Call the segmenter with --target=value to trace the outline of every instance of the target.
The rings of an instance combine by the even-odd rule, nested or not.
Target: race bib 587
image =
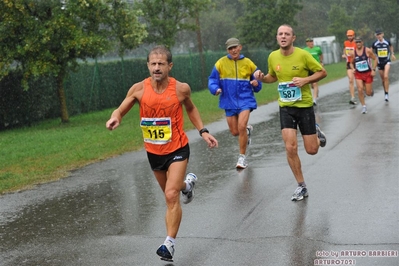
[[[283,102],[290,102],[297,101],[302,99],[302,96],[301,89],[296,86],[293,82],[283,82],[278,84],[278,91],[280,96],[280,100]]]

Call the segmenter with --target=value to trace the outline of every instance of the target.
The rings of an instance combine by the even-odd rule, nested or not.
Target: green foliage
[[[303,8],[296,14],[295,19],[298,23],[295,27],[296,37],[296,43],[305,43],[305,39],[309,37],[318,37],[330,35],[326,31],[329,25],[328,19],[326,19],[328,12],[330,8],[327,1],[313,0],[308,0],[303,2]]]
[[[104,62],[82,63],[78,71],[69,73],[64,83],[68,111],[72,115],[96,111],[118,106],[132,84],[140,81],[149,76],[145,57],[139,58],[117,60]],[[29,79],[29,85],[32,89],[25,91],[19,86],[22,75],[21,71],[11,72],[7,77],[0,81],[0,131],[5,129],[30,125],[35,122],[48,118],[60,117],[56,95],[57,85],[53,77],[43,77],[39,80]],[[199,91],[205,89],[201,79],[201,70],[198,66],[202,63],[199,53],[190,54],[173,56],[174,65],[172,69],[171,75],[178,79],[187,82],[191,87],[192,91]],[[263,49],[249,50],[244,47],[243,54],[250,58],[262,69],[267,69],[267,58],[269,51]],[[212,52],[207,50],[204,54],[205,72],[208,76],[217,60],[221,57],[226,55],[225,51]]]
[[[302,7],[300,4],[301,0],[281,0],[277,1],[273,0],[241,0],[245,11],[243,16],[238,19],[237,27],[239,28],[239,34],[243,43],[256,46],[263,45],[268,49],[275,48],[276,40],[275,42],[277,29],[280,25],[285,24],[296,25],[296,22],[294,18],[297,13]]]
[[[147,23],[149,35],[146,39],[146,43],[151,43],[162,44],[168,47],[172,47],[176,42],[176,36],[178,32],[186,30],[194,31],[198,28],[193,19],[197,18],[202,11],[207,10],[211,7],[212,0],[141,0],[136,2],[136,8],[143,10],[144,15],[143,18]]]
[[[145,25],[138,22],[138,18],[143,15],[142,10],[134,10],[124,1],[112,1],[112,11],[108,20],[107,24],[111,26],[111,30],[114,34],[115,45],[116,44],[118,48],[118,56],[123,57],[125,51],[133,49],[139,46],[142,42],[144,38],[149,35],[145,29]]]
[[[399,22],[399,2],[392,0],[380,0],[378,1],[370,1],[367,5],[361,4],[356,11],[356,23],[357,33],[366,39],[375,39],[374,33],[376,29],[383,29],[384,33],[388,33],[387,37],[390,38],[391,37],[390,33],[394,33],[399,34],[399,27],[398,29]]]
[[[35,184],[55,180],[67,176],[69,171],[97,161],[105,159],[131,151],[137,150],[143,147],[142,135],[139,126],[138,106],[136,105],[124,118],[122,123],[115,132],[106,130],[105,123],[110,116],[113,109],[75,116],[71,118],[72,123],[60,124],[58,120],[49,120],[40,122],[29,127],[0,132],[0,190],[0,194],[10,191],[28,188]],[[198,109],[205,124],[224,118],[224,111],[218,108],[218,98],[210,94],[208,90],[201,91],[192,93],[192,98]],[[256,96],[258,104],[261,105],[277,99],[276,84],[264,84],[263,88]],[[345,62],[338,64],[326,65],[328,76],[320,82],[320,84],[340,78],[346,77]],[[193,127],[186,115],[184,129],[192,129]]]
[[[180,46],[182,40],[195,41],[194,30],[201,33],[204,52],[208,57],[215,51],[225,51],[224,42],[231,37],[239,37],[246,50],[257,45],[276,49],[275,34],[278,26],[284,23],[288,23],[294,26],[297,37],[296,45],[300,46],[305,37],[335,35],[341,44],[345,38],[346,29],[352,28],[366,39],[374,39],[374,29],[383,28],[386,38],[399,35],[399,3],[394,0],[367,1],[357,0],[253,0],[143,0],[133,1],[144,10],[136,9],[125,0],[0,0],[0,80],[10,75],[5,83],[8,87],[1,88],[0,123],[5,116],[8,124],[17,121],[36,121],[47,117],[51,113],[59,115],[54,106],[63,104],[61,99],[56,103],[53,95],[62,95],[64,87],[54,88],[54,84],[67,84],[64,98],[74,103],[65,106],[75,106],[81,95],[92,95],[89,102],[82,100],[78,107],[73,107],[72,113],[86,112],[96,105],[105,106],[107,101],[96,96],[114,90],[124,90],[134,81],[139,79],[130,72],[141,72],[135,68],[124,67],[123,62],[114,65],[108,77],[105,73],[109,70],[98,68],[98,73],[90,69],[85,75],[78,73],[80,85],[69,81],[67,76],[82,66],[81,60],[102,55],[112,49],[113,54],[117,54],[123,59],[124,51],[133,49],[139,45],[147,35],[144,25],[138,20],[147,22],[149,33],[147,41],[161,43],[171,46]],[[190,81],[194,89],[202,88],[204,83],[198,83],[198,69],[204,69],[201,61],[194,57],[188,57],[186,62],[174,67],[174,73],[183,77],[190,76]],[[2,98],[13,90],[21,95],[10,99],[20,100],[19,106],[28,113],[10,115],[10,111],[4,112],[11,104]],[[244,54],[259,65],[265,62],[262,57],[244,50]],[[37,109],[30,109],[32,105],[24,102],[35,98],[42,93]],[[205,75],[217,59],[205,57]],[[38,91],[34,93],[25,93],[18,87],[29,87]],[[201,30],[195,23],[197,18],[201,18]],[[11,69],[17,69],[18,75],[9,74]],[[94,78],[93,73],[99,77],[106,76],[103,80]],[[107,85],[115,80],[112,75],[118,80],[111,86]],[[46,104],[42,103],[45,99],[53,102]],[[397,40],[395,50],[399,50]],[[195,47],[190,47],[190,51],[195,51]],[[78,87],[81,94],[75,93]],[[52,84],[45,90],[46,84]],[[17,81],[16,77],[23,79]]]
[[[331,6],[331,10],[328,13],[330,24],[328,30],[332,35],[336,36],[336,38],[339,43],[343,43],[346,38],[346,33],[348,29],[354,29],[353,26],[353,17],[348,14],[347,13],[345,9],[341,6],[335,4]]]
[[[201,13],[201,25],[202,41],[204,50],[225,51],[225,41],[232,37],[238,37],[238,32],[236,26],[237,18],[243,13],[243,9],[241,3],[237,0],[219,0],[215,2],[215,6],[210,10]]]
[[[390,38],[392,33],[399,35],[399,31],[397,26],[399,23],[399,3],[392,0],[370,1],[360,1],[362,0],[348,1],[342,0],[337,3],[333,1],[329,1],[334,4],[332,4],[328,15],[330,23],[328,30],[331,34],[336,36],[339,42],[343,42],[346,38],[346,31],[349,29],[353,29],[356,33],[357,36],[362,36],[366,41],[374,39],[374,31],[378,28],[383,29],[385,33],[388,33],[387,37]]]
[[[57,98],[54,89],[56,86],[52,77],[43,77],[39,80],[30,80],[29,83],[33,90],[24,90],[21,85],[22,77],[22,71],[13,71],[0,81],[0,131],[9,128],[25,126],[28,126],[38,121],[59,116],[59,110],[58,105],[53,104],[57,102]]]
[[[119,54],[127,48],[131,49],[139,45],[146,34],[144,27],[138,22],[137,13],[130,11],[127,5],[121,0],[70,0],[66,1],[52,0],[16,0],[12,1],[6,0],[0,0],[0,10],[2,10],[0,18],[0,73],[0,79],[4,78],[10,71],[12,65],[22,72],[22,86],[28,90],[28,82],[32,77],[51,76],[56,77],[57,86],[62,122],[68,122],[69,118],[63,85],[63,81],[70,70],[75,71],[79,65],[79,61],[97,57],[112,48],[112,44],[119,44]]]
[[[126,38],[130,43],[134,39],[136,40],[126,48],[135,48],[145,36],[145,31],[143,27],[137,20],[136,13],[130,11],[122,1],[100,0],[71,0],[67,1],[51,0],[42,1],[38,0],[0,0],[1,13],[0,42],[1,78],[5,76],[13,63],[23,71],[24,82],[25,86],[29,76],[38,77],[42,75],[49,75],[58,76],[64,74],[70,69],[75,70],[78,65],[78,60],[85,60],[90,57],[94,58],[106,52],[111,48],[112,40],[116,39],[121,42]],[[119,20],[114,20],[116,15]],[[110,3],[116,9],[112,9]]]
[[[278,26],[284,23],[293,25],[297,36],[297,45],[303,45],[306,37],[317,37],[334,35],[340,43],[344,41],[346,31],[351,28],[368,38],[373,38],[375,28],[382,28],[387,38],[393,37],[392,33],[399,37],[399,3],[394,0],[368,1],[358,0],[314,0],[292,1],[295,10],[295,3],[302,4],[303,8],[295,11],[294,22],[290,22],[291,12],[279,13],[278,5],[288,1],[272,0],[263,1],[237,0],[215,0],[216,7],[213,11],[202,14],[201,24],[202,28],[203,42],[206,49],[224,49],[223,44],[231,36],[239,37],[245,45],[264,46],[266,42],[269,48],[276,48],[275,33]],[[245,34],[249,39],[240,38]],[[240,23],[246,24],[244,28]]]

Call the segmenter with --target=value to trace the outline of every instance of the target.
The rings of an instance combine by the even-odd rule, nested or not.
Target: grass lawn
[[[142,136],[139,127],[139,121],[138,106],[134,106],[132,110],[125,116],[122,123],[116,131],[109,131],[104,127],[113,109],[70,117],[70,123],[61,124],[59,119],[47,120],[29,127],[0,132],[0,194],[19,190],[28,189],[36,184],[57,180],[68,175],[68,171],[102,160],[128,152],[143,148]],[[207,89],[191,95],[200,112],[205,125],[224,117],[224,111],[218,108],[218,97],[212,96]],[[326,65],[328,76],[318,84],[321,85],[346,76],[345,62],[336,64]],[[277,99],[276,84],[264,84],[263,89],[256,95],[258,104],[262,105]],[[189,120],[185,116],[185,130],[194,129]]]

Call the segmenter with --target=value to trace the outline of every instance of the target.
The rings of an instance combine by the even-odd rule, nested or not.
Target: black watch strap
[[[203,133],[209,133],[208,129],[207,128],[203,128],[200,130],[199,131],[200,136],[202,136]]]

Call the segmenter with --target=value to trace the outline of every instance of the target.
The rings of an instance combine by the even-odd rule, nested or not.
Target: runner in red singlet
[[[372,87],[373,79],[375,75],[375,71],[377,64],[377,59],[371,48],[365,47],[361,38],[357,37],[355,40],[356,46],[350,65],[351,69],[355,76],[358,93],[359,100],[362,105],[362,114],[367,114],[367,109],[365,101],[365,94],[368,96],[373,96],[374,94]]]

